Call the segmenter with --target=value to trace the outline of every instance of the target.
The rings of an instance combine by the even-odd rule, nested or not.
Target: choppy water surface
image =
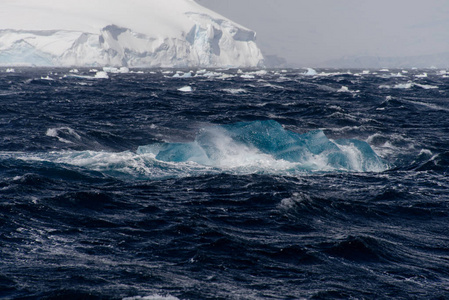
[[[449,79],[446,70],[317,70],[192,70],[143,70],[126,73],[109,73],[87,70],[0,69],[0,298],[80,299],[317,299],[340,298],[372,299],[387,298],[449,298],[449,120]]]

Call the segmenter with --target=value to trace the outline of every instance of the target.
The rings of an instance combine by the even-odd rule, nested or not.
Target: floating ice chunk
[[[119,67],[121,68],[113,67],[103,67],[103,71],[109,73],[120,74],[118,73],[125,74],[130,72],[130,71],[128,67]]]
[[[127,67],[122,67],[119,69],[119,73],[124,74],[126,74],[130,72],[129,68]]]
[[[128,67],[119,67],[121,68],[113,67],[103,67],[103,71],[109,73],[119,74],[120,73],[124,74],[125,73],[129,73],[130,71]]]
[[[138,147],[138,154],[153,154],[157,160],[169,162],[194,162],[201,165],[214,166],[222,168],[247,168],[261,171],[277,169],[282,170],[292,169],[330,171],[335,170],[358,171],[383,171],[388,167],[366,142],[353,139],[329,140],[321,130],[300,134],[285,130],[280,124],[274,121],[255,121],[203,128],[196,137],[195,141],[188,143],[164,143]]]
[[[103,71],[107,73],[118,73],[119,69],[115,67],[103,67]]]
[[[95,75],[94,77],[98,79],[109,79],[109,78],[108,74],[104,71],[98,71]]]
[[[178,72],[172,76],[174,77],[172,78],[191,78],[192,76],[192,71],[188,72],[182,74],[182,72]]]
[[[14,73],[15,71],[15,69],[13,68],[7,68],[6,71],[6,73]]]
[[[192,92],[193,90],[191,86],[185,86],[180,88],[179,87],[178,91],[185,92]]]
[[[201,75],[200,76],[206,77],[208,78],[219,77],[223,75],[223,73],[216,72],[210,71],[205,73],[204,73]]]
[[[346,86],[342,86],[338,91],[337,89],[337,92],[342,93],[352,93],[354,94],[360,92],[359,90],[355,91],[351,90],[347,87]]]
[[[46,77],[42,77],[40,78],[41,80],[54,81],[54,79],[47,75]]]

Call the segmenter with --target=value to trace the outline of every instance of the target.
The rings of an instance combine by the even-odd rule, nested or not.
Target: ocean
[[[185,70],[168,69],[118,70],[3,68],[0,74],[0,299],[7,299],[318,299],[448,299],[449,293],[449,73],[444,70],[301,70],[245,70],[231,69]]]

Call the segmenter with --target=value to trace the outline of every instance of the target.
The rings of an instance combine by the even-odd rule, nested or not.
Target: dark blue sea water
[[[0,299],[392,299],[448,299],[449,291],[449,74],[438,70],[350,70],[320,70],[304,75],[305,70],[196,70],[175,75],[175,70],[143,70],[139,72],[103,74],[85,70],[16,68],[14,72],[0,71]]]

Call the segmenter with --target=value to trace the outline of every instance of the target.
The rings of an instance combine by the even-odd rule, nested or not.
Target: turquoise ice
[[[153,153],[157,160],[168,162],[194,162],[203,165],[224,167],[228,163],[235,163],[242,160],[247,160],[251,157],[258,157],[254,161],[268,160],[289,162],[291,168],[309,170],[320,170],[325,171],[329,170],[358,171],[383,171],[389,166],[373,150],[366,142],[354,139],[344,139],[332,140],[328,139],[322,130],[312,131],[302,134],[284,129],[282,125],[275,121],[269,120],[267,121],[243,122],[227,125],[218,125],[201,129],[192,143],[160,143],[139,147],[137,153],[142,154]]]

